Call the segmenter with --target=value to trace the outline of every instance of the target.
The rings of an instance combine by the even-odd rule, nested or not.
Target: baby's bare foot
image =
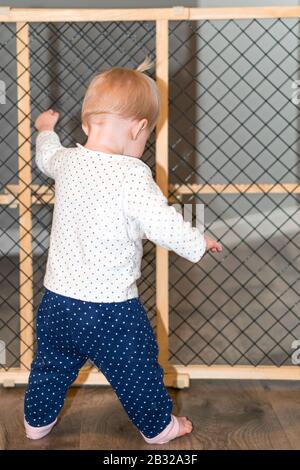
[[[186,417],[179,417],[172,415],[171,420],[169,424],[161,433],[156,436],[152,438],[148,438],[142,434],[146,442],[150,444],[164,444],[178,437],[183,436],[192,432],[193,428],[192,422]]]
[[[179,431],[177,437],[180,437],[184,435],[192,432],[193,428],[192,422],[186,417],[175,417],[178,419],[179,425]]]

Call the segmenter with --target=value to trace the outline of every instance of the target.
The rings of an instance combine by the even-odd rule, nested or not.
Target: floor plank
[[[193,421],[194,427],[193,433],[163,446],[150,446],[144,442],[138,430],[131,423],[113,391],[109,386],[93,387],[74,387],[69,392],[59,420],[50,435],[38,441],[30,441],[24,436],[23,421],[23,405],[24,387],[18,387],[11,389],[0,388],[0,449],[104,449],[117,450],[184,449],[283,449],[300,449],[300,386],[299,382],[287,383],[267,383],[256,381],[192,381],[189,389],[180,390],[168,389],[174,401],[174,414],[187,416]]]
[[[231,449],[289,449],[291,446],[279,421],[271,405],[263,392],[263,388],[259,382],[219,381],[200,381],[188,390],[183,390],[179,392],[177,399],[180,403],[180,414],[186,414],[191,417],[194,424],[194,432],[188,437],[190,449],[222,449],[226,450]]]
[[[284,429],[293,449],[296,450],[300,450],[300,384],[297,382],[274,382],[270,383],[266,382],[264,385],[264,389],[281,424]]]

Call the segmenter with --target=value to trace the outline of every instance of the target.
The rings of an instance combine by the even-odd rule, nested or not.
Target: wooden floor
[[[178,439],[167,445],[161,446],[149,446],[143,441],[135,427],[131,424],[112,390],[108,386],[96,387],[75,387],[70,390],[59,422],[50,435],[38,441],[30,441],[24,437],[23,424],[23,401],[24,387],[18,387],[11,389],[0,388],[0,449],[106,449],[110,450],[165,449],[192,449],[196,450],[207,449],[300,449],[300,382],[277,382],[207,381],[192,381],[189,389],[179,390],[169,389],[174,401],[174,413],[187,416],[194,422],[194,430],[191,435]]]

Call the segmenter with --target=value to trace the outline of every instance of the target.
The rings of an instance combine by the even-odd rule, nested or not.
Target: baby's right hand
[[[206,236],[204,236],[206,243],[206,251],[209,251],[213,253],[217,252],[221,252],[222,251],[222,247],[220,243],[216,242],[216,241],[211,239]]]
[[[35,126],[38,131],[41,132],[47,130],[54,130],[56,124],[59,118],[59,113],[53,110],[54,109],[49,109],[49,110],[42,112],[37,118],[35,122]]]

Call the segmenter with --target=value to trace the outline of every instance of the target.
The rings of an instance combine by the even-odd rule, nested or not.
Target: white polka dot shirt
[[[124,301],[138,296],[136,281],[140,276],[141,260],[143,252],[141,241],[145,238],[193,262],[199,261],[205,252],[205,241],[199,229],[183,219],[182,215],[173,207],[168,205],[168,201],[153,179],[150,168],[138,158],[119,154],[111,154],[87,149],[79,144],[74,148],[66,148],[61,145],[58,135],[53,131],[43,131],[38,134],[36,145],[36,164],[45,175],[55,180],[55,200],[44,286],[53,292],[78,299],[96,302],[111,302]]]

